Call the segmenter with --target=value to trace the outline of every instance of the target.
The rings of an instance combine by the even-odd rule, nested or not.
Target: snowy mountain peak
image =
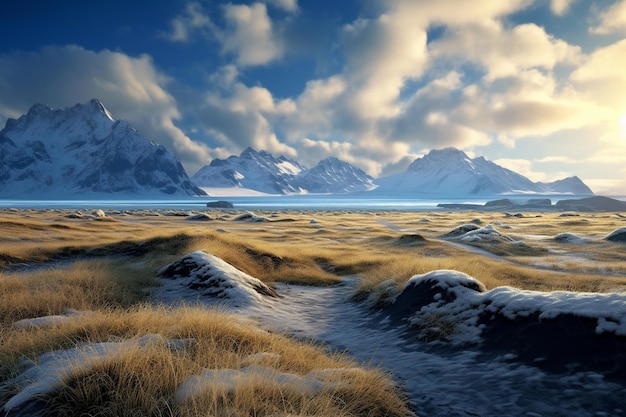
[[[471,159],[464,152],[454,148],[446,148],[438,150],[433,150],[424,156],[415,160],[405,172],[381,178],[376,181],[379,186],[376,191],[380,193],[403,193],[457,196],[472,195],[488,195],[526,193],[557,194],[567,193],[583,195],[594,194],[581,180],[569,179],[563,180],[552,183],[534,183],[529,179],[515,172],[500,166],[482,157]]]
[[[247,148],[238,156],[231,156],[226,159],[216,159],[193,175],[192,180],[201,187],[235,187],[246,188],[262,192],[283,194],[294,193],[344,193],[354,191],[365,191],[374,187],[372,178],[359,169],[334,157],[330,157],[323,160],[314,168],[306,169],[296,161],[283,156],[276,157],[265,151],[257,151],[251,148]]]
[[[408,168],[407,171],[414,171],[418,172],[425,169],[430,170],[445,170],[449,165],[454,165],[456,170],[462,168],[469,170],[473,170],[474,168],[472,161],[464,152],[455,148],[446,148],[438,150],[432,150],[427,154],[421,158],[416,159]]]
[[[94,98],[89,101],[88,103],[84,105],[79,104],[75,105],[79,107],[83,106],[87,108],[87,110],[93,114],[102,114],[111,121],[115,121],[111,114],[105,106],[99,100]]]
[[[125,120],[114,120],[111,114],[99,100],[94,99],[84,104],[79,104],[63,109],[53,109],[46,105],[36,104],[23,116],[16,120],[11,118],[0,132],[0,189],[3,195],[28,196],[43,195],[56,197],[91,193],[157,194],[161,193],[179,195],[202,195],[206,193],[192,184],[179,161],[163,147],[146,140]]]

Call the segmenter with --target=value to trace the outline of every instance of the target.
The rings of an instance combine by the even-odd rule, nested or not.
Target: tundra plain
[[[429,414],[405,392],[403,382],[392,371],[323,341],[265,328],[250,318],[229,311],[228,306],[206,307],[196,304],[166,304],[156,295],[163,286],[155,271],[196,250],[210,253],[280,292],[284,285],[332,290],[349,277],[356,279],[348,297],[351,304],[366,303],[378,290],[401,287],[413,276],[439,270],[459,271],[477,279],[489,290],[503,286],[538,292],[621,293],[626,290],[626,245],[604,239],[613,231],[626,226],[626,216],[619,213],[489,212],[447,211],[261,211],[253,213],[234,210],[149,210],[115,211],[27,210],[5,209],[0,211],[0,378],[3,390],[0,401],[5,405],[19,395],[25,384],[19,378],[28,361],[40,364],[45,354],[90,346],[95,351],[116,344],[115,353],[84,367],[75,357],[53,389],[46,389],[14,408],[4,409],[7,415],[80,415],[124,415],[185,416],[208,415],[285,416],[404,416]],[[221,383],[196,389],[192,378],[208,374]]]

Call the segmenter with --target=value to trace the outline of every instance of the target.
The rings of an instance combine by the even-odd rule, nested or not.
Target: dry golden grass
[[[9,379],[21,357],[35,358],[47,351],[112,340],[135,340],[147,334],[195,341],[181,350],[172,350],[162,343],[131,347],[87,369],[77,369],[49,399],[55,415],[76,415],[77,410],[88,410],[89,415],[149,415],[158,416],[235,415],[280,416],[294,415],[343,416],[406,415],[410,414],[387,374],[364,368],[342,356],[326,355],[318,348],[264,332],[234,316],[189,307],[174,309],[146,306],[146,288],[155,285],[155,270],[193,250],[204,250],[269,283],[277,281],[314,285],[335,284],[345,275],[358,275],[364,278],[355,298],[363,298],[382,281],[392,279],[401,287],[410,276],[438,269],[456,269],[479,279],[489,288],[504,285],[533,290],[608,291],[624,288],[626,267],[624,245],[601,240],[611,231],[626,224],[626,219],[610,214],[588,214],[565,218],[551,212],[514,218],[503,213],[431,212],[262,212],[270,221],[259,224],[233,221],[238,212],[212,212],[215,221],[191,222],[177,216],[154,216],[150,213],[112,213],[104,220],[66,218],[67,211],[0,211],[0,297],[0,377]],[[250,355],[265,354],[256,363],[266,368],[237,382],[236,387],[210,386],[194,399],[176,402],[173,394],[181,381],[206,369],[240,369],[250,364]],[[472,222],[493,227],[527,244],[491,243],[469,246],[442,241],[441,236],[460,225]],[[305,376],[317,370],[340,369],[327,373],[334,383],[312,396],[310,389],[268,382],[262,370],[270,368],[283,373]],[[93,312],[76,316],[61,325],[44,328],[18,329],[11,326],[18,319],[61,313],[67,309]],[[575,233],[591,241],[587,245],[557,243],[552,236],[562,232]],[[36,264],[17,273],[15,266],[24,263]],[[61,261],[57,268],[45,261]],[[0,400],[12,395],[6,391]]]
[[[411,414],[391,379],[381,371],[365,368],[341,355],[329,355],[317,347],[264,331],[236,316],[194,307],[173,308],[141,306],[126,310],[113,310],[79,316],[65,324],[48,328],[18,329],[5,329],[4,339],[0,349],[4,374],[15,365],[20,356],[34,357],[43,352],[75,346],[84,342],[129,341],[148,334],[162,336],[144,345],[130,344],[103,360],[95,361],[89,366],[75,368],[62,386],[46,398],[51,415],[68,416],[76,415],[127,416],[137,415],[148,416],[252,415],[262,416],[279,415],[354,416],[407,416]],[[261,365],[258,369],[231,384],[219,383],[210,384],[197,396],[186,399],[176,398],[176,389],[188,378],[205,370],[239,370],[251,365]],[[320,390],[311,390],[309,386],[287,383],[263,376],[269,371],[304,376],[319,372],[321,381],[328,384]],[[181,346],[173,348],[163,341],[172,339],[185,340]]]
[[[215,254],[240,269],[268,283],[278,281],[311,285],[335,284],[344,275],[364,275],[370,281],[393,278],[400,280],[437,268],[458,269],[484,281],[487,286],[509,285],[527,289],[550,289],[609,290],[625,283],[620,277],[626,270],[626,255],[622,245],[600,240],[609,232],[626,224],[626,219],[610,214],[586,213],[576,217],[562,217],[557,213],[526,214],[522,217],[513,217],[497,212],[305,212],[258,212],[273,222],[251,223],[233,221],[238,212],[212,212],[213,222],[191,222],[175,216],[146,216],[139,212],[111,214],[112,222],[65,218],[66,212],[4,212],[0,214],[0,236],[5,236],[0,252],[0,263],[31,262],[60,258],[136,256],[151,267],[157,268],[193,250],[202,250]],[[440,240],[441,236],[456,227],[471,222],[482,225],[493,224],[499,231],[527,244],[493,243],[453,246]],[[593,241],[585,245],[561,244],[552,239],[560,232],[574,233]]]
[[[389,377],[381,371],[365,368],[341,355],[329,355],[317,347],[265,332],[237,317],[197,308],[157,308],[140,304],[147,294],[144,288],[155,285],[155,270],[185,253],[200,249],[216,254],[239,268],[268,281],[281,279],[313,284],[336,283],[339,278],[322,267],[313,245],[305,244],[309,231],[297,237],[298,243],[285,238],[295,230],[292,224],[287,231],[264,230],[242,224],[224,232],[175,218],[138,219],[106,222],[80,219],[66,219],[52,213],[32,214],[26,220],[11,212],[9,221],[0,223],[3,231],[2,257],[6,270],[0,274],[0,375],[3,381],[13,376],[23,357],[35,360],[43,353],[97,342],[135,340],[147,334],[157,334],[165,338],[194,340],[181,350],[173,350],[163,343],[125,346],[124,351],[86,367],[77,367],[60,388],[46,398],[51,415],[142,415],[163,416],[238,415],[274,416],[301,415],[332,416],[411,415],[400,393]],[[176,388],[190,376],[199,374],[203,370],[237,370],[253,364],[264,366],[228,386],[217,384],[207,386],[200,395],[186,400],[176,400]],[[23,318],[60,314],[67,309],[87,311],[51,327],[20,329],[11,324]],[[274,382],[264,374],[268,371],[301,376],[303,381],[317,371],[321,372],[316,378],[326,384],[324,388],[313,391],[305,385]],[[16,392],[0,393],[3,402]],[[36,264],[48,260],[62,260],[56,264]],[[14,270],[16,263],[34,264]],[[249,359],[260,352],[260,359]]]

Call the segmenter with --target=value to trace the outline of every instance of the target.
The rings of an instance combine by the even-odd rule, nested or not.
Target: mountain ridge
[[[529,194],[564,194],[593,195],[592,191],[577,177],[570,177],[550,183],[534,182],[522,175],[488,160],[481,156],[472,159],[464,152],[455,148],[433,149],[427,154],[411,163],[406,171],[377,179],[375,182],[378,186],[374,192],[380,193],[429,194],[457,196],[472,195]]]
[[[276,194],[331,193],[344,193],[356,191],[367,191],[374,187],[372,178],[360,169],[335,157],[328,157],[322,160],[313,168],[306,168],[296,161],[283,156],[276,157],[265,151],[257,151],[248,146],[239,156],[232,155],[225,159],[215,159],[199,170],[190,178],[201,187],[232,187],[245,188],[261,192]]]
[[[16,119],[8,119],[0,134],[0,194],[14,196],[67,196],[93,194],[172,195],[205,195],[204,191],[192,183],[178,160],[164,147],[144,138],[126,120],[115,120],[103,104],[96,98],[64,109],[55,109],[43,104],[34,104],[26,114]]]

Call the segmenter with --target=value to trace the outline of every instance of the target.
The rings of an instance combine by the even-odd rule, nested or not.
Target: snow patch
[[[22,364],[27,369],[12,380],[5,382],[9,386],[21,386],[21,390],[4,404],[3,409],[6,413],[21,406],[30,401],[50,393],[62,385],[66,379],[74,373],[89,369],[96,364],[102,363],[133,347],[145,348],[156,343],[165,345],[169,348],[178,349],[187,343],[181,340],[167,340],[156,334],[148,334],[137,339],[115,342],[92,343],[65,350],[59,350],[45,353],[39,357],[38,363],[26,362]]]
[[[181,287],[193,291],[201,295],[219,299],[228,305],[239,306],[267,302],[268,298],[275,298],[279,297],[278,293],[258,279],[247,274],[215,256],[201,251],[196,251],[183,257],[160,269],[157,273],[160,279],[172,280],[172,285],[176,286],[179,291]],[[174,287],[169,289],[175,293]]]

